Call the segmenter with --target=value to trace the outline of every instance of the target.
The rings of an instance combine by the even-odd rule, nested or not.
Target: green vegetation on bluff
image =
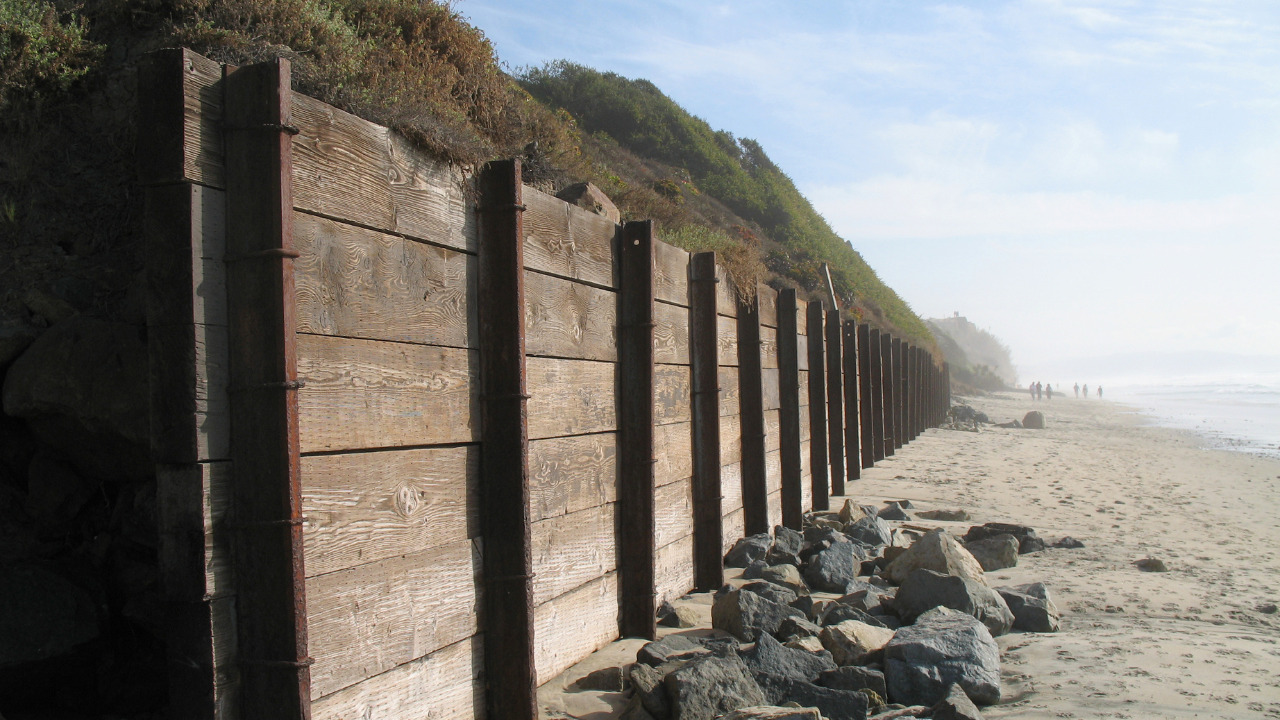
[[[241,64],[285,56],[293,62],[295,89],[397,130],[437,157],[467,167],[495,157],[522,157],[529,182],[553,192],[575,181],[590,180],[610,195],[626,219],[655,218],[663,239],[691,250],[717,250],[739,279],[754,280],[768,267],[774,286],[797,286],[816,298],[824,295],[819,266],[828,263],[843,303],[872,323],[932,346],[930,333],[907,306],[826,223],[755,141],[713,129],[678,106],[651,84],[562,62],[524,74],[517,82],[502,72],[488,40],[447,4],[411,0],[0,0],[0,211],[0,232],[20,249],[24,264],[0,268],[0,283],[15,290],[0,298],[0,318],[24,315],[20,299],[31,288],[51,292],[79,308],[113,315],[127,311],[129,282],[137,283],[140,200],[132,178],[136,92],[133,69],[147,51],[181,44],[221,61]]]

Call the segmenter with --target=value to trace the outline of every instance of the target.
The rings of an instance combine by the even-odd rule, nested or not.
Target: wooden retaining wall
[[[858,455],[832,457],[829,441],[870,426],[827,389],[857,387],[858,363],[831,361],[832,354],[882,351],[841,340],[839,315],[762,285],[745,302],[709,253],[694,255],[654,240],[651,223],[619,225],[519,183],[519,163],[494,163],[476,180],[423,156],[395,133],[289,90],[288,62],[227,68],[187,50],[154,53],[142,69],[139,172],[146,198],[153,445],[159,480],[160,547],[174,715],[193,718],[296,718],[534,717],[537,687],[621,634],[653,636],[656,603],[722,582],[721,556],[741,535],[799,523],[802,512],[826,507],[834,465],[860,467]],[[896,397],[873,408],[903,417],[879,444],[865,436],[861,447],[892,448],[942,420],[949,397],[945,371],[927,357],[890,354],[887,334],[882,375],[861,386],[862,398],[892,382]]]

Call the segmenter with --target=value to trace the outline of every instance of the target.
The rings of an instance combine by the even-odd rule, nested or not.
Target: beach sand
[[[1065,399],[1033,403],[1021,393],[956,399],[988,414],[992,422],[1006,422],[1036,408],[1047,415],[1044,431],[985,426],[978,432],[932,429],[846,486],[854,504],[908,499],[916,510],[961,508],[972,518],[955,523],[914,520],[910,525],[943,526],[962,536],[970,525],[996,521],[1030,525],[1049,543],[1068,535],[1085,543],[1085,549],[1056,549],[1020,556],[1018,567],[987,574],[991,586],[1046,582],[1062,614],[1062,631],[1052,634],[1011,633],[997,639],[1002,652],[1004,701],[982,710],[986,718],[1280,718],[1280,615],[1259,610],[1280,601],[1280,461],[1205,447],[1190,433],[1149,426],[1127,407],[1109,401]],[[567,684],[594,668],[631,662],[642,641],[624,640],[609,647],[543,688],[540,699],[548,716],[605,717],[620,707],[618,694],[564,691]],[[1149,556],[1165,562],[1168,572],[1143,572],[1134,563]],[[689,600],[709,617],[710,597],[694,595]]]

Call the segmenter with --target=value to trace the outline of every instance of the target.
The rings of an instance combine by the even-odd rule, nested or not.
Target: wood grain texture
[[[659,548],[691,535],[694,530],[693,507],[693,492],[691,478],[686,478],[655,488],[655,546]]]
[[[235,598],[233,594],[214,599],[210,602],[215,695],[215,719],[220,720],[238,720],[242,718],[239,705],[240,697],[240,673],[238,659],[239,651],[235,620]]]
[[[198,467],[203,488],[202,517],[202,527],[204,540],[205,596],[211,598],[229,597],[235,593],[235,587],[231,557],[231,533],[225,521],[232,502],[232,475],[230,462],[210,463],[201,463]]]
[[[307,579],[309,651],[315,662],[311,669],[312,699],[323,697],[475,635],[478,605],[477,580],[480,570],[479,550],[474,542],[463,539],[425,551],[387,559]]]
[[[479,466],[478,447],[465,446],[303,457],[301,466],[302,476],[306,573],[310,577],[459,542],[479,536]]]
[[[617,242],[618,226],[605,217],[589,212],[529,186],[525,186],[523,199],[527,209],[523,217],[524,245],[524,260],[527,268],[586,282],[613,289],[617,289],[617,271],[614,260],[614,247]]]
[[[657,301],[654,306],[654,359],[656,363],[673,364],[690,364],[689,327],[689,311],[687,307],[673,305]]]
[[[689,366],[680,365],[656,365],[654,369],[654,392],[655,396],[654,421],[656,425],[660,425],[678,422],[685,422],[691,420],[691,375]]]
[[[530,439],[610,431],[616,430],[615,395],[615,363],[530,357],[526,361],[529,398],[528,409],[528,430]]]
[[[476,351],[408,344],[300,334],[298,338],[298,378],[306,384],[299,392],[299,428],[302,452],[470,442],[478,440],[479,413]]]
[[[301,94],[292,93],[293,122],[300,132],[292,138],[294,164],[292,175],[294,205],[297,209],[474,253],[477,237],[475,213],[464,192],[462,171],[428,157],[399,134]]]
[[[535,522],[531,525],[534,603],[537,606],[616,570],[615,514],[616,504],[609,504]]]
[[[182,179],[218,188],[225,187],[225,165],[223,145],[222,120],[223,95],[221,82],[222,68],[220,64],[189,50],[183,49],[183,151]]]
[[[529,448],[530,502],[531,521],[536,521],[567,514],[613,502],[617,499],[616,467],[617,435],[611,432],[532,441]]]
[[[655,587],[658,602],[673,600],[689,592],[694,586],[693,537],[689,535],[657,549],[656,554]]]
[[[776,328],[762,325],[760,331],[760,343],[761,367],[765,369],[778,369],[778,343],[777,336],[778,332]]]
[[[476,635],[462,640],[416,660],[398,666],[386,672],[340,691],[312,701],[312,720],[399,720],[403,718],[484,718],[483,637]]]
[[[741,467],[741,462],[731,462],[722,466],[721,472],[722,512],[727,513],[733,510],[742,508]],[[741,534],[741,527],[738,532]]]
[[[687,479],[693,475],[692,438],[692,422],[681,422],[654,427],[654,481],[656,487]]]
[[[613,362],[617,360],[616,317],[617,297],[615,292],[536,272],[526,271],[524,275],[526,346],[528,354]]]
[[[813,491],[811,479],[811,471],[810,444],[807,440],[801,443],[801,473],[802,477],[801,488],[801,499],[803,510],[807,512],[813,509]]]
[[[739,539],[745,536],[744,529],[744,512],[740,507],[723,516],[722,521],[722,529],[723,553],[727,553]]]
[[[781,461],[780,450],[773,450],[766,453],[765,463],[766,473],[766,486],[768,493],[771,497],[781,490]],[[770,503],[774,502],[771,498]]]
[[[740,462],[742,457],[741,426],[741,415],[736,415],[721,416],[721,462],[723,466]]]
[[[761,370],[761,375],[763,406],[764,410],[778,409],[780,407],[779,386],[779,374],[776,368],[771,369],[767,368]]]
[[[689,304],[688,269],[690,255],[687,251],[659,241],[654,243],[655,255],[654,282],[656,299],[687,308]]]
[[[722,366],[737,366],[739,362],[738,351],[738,331],[735,316],[727,316],[723,314],[717,314],[717,346],[718,364]]]
[[[737,306],[736,291],[732,282],[723,266],[717,265],[716,307],[718,315],[734,318],[737,316]]]
[[[737,368],[721,366],[718,371],[719,391],[719,411],[721,416],[736,415],[740,413],[740,392]]]
[[[781,524],[782,520],[781,509],[781,492],[780,490],[769,495],[767,501],[767,509],[769,524],[771,528],[775,527]]]
[[[765,284],[761,283],[757,289],[757,299],[759,307],[760,324],[767,327],[776,328],[777,324],[777,292]]]
[[[544,684],[595,651],[619,637],[618,619],[619,591],[617,573],[611,573],[535,608],[535,661],[538,685]]]
[[[476,347],[471,335],[475,326],[476,259],[468,254],[295,211],[294,217],[295,243],[300,256],[295,262],[296,307],[298,332],[458,347]]]
[[[771,410],[767,410],[763,413],[765,438],[765,448],[766,452],[771,452],[779,450],[781,446],[781,434],[780,430],[781,424],[781,413],[780,409],[775,409]]]

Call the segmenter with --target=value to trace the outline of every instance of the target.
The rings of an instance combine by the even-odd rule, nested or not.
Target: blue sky
[[[714,128],[757,139],[830,223],[917,312],[926,317],[959,312],[1007,342],[1025,379],[1033,375],[1065,384],[1105,380],[1074,377],[1075,359],[1173,353],[1206,350],[1280,356],[1280,2],[1027,0],[936,4],[924,2],[623,2],[461,0],[453,6],[485,32],[511,70],[563,58],[633,78],[644,77]]]

